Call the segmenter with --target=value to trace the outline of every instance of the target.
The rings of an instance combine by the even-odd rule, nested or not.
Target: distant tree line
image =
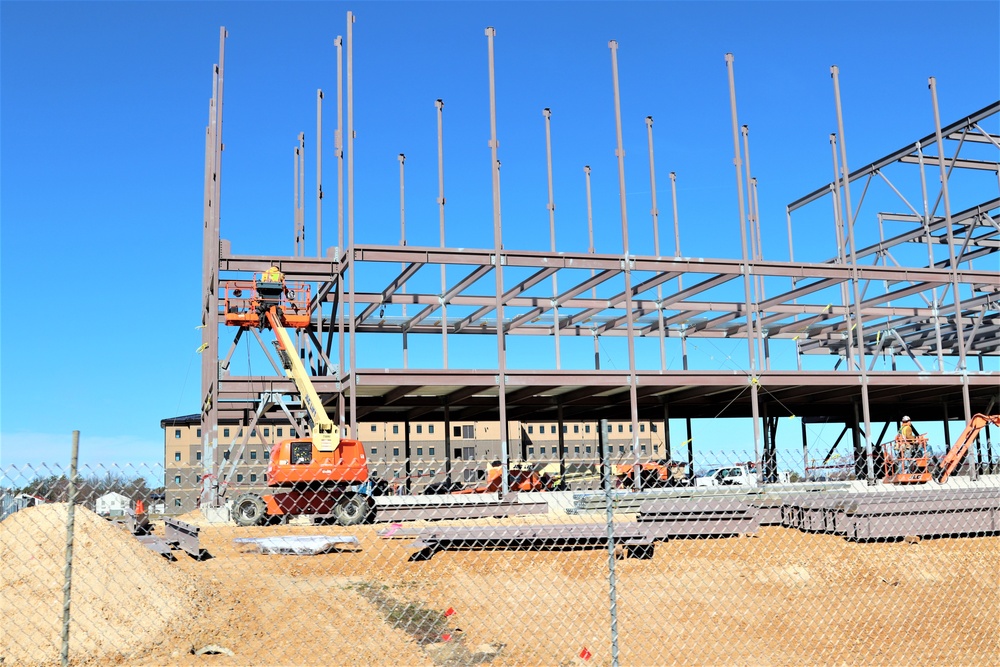
[[[133,500],[142,499],[148,502],[151,495],[164,493],[164,486],[150,488],[146,479],[140,476],[131,479],[123,473],[109,472],[101,475],[78,476],[76,482],[76,504],[93,505],[98,498],[110,492],[118,493]],[[22,493],[42,498],[47,502],[68,502],[69,490],[69,480],[67,475],[63,474],[36,478],[23,487],[10,490],[14,495]]]

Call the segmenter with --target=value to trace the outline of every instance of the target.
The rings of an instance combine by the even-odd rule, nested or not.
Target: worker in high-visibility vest
[[[261,282],[280,283],[284,281],[284,275],[278,266],[273,265],[261,274]]]

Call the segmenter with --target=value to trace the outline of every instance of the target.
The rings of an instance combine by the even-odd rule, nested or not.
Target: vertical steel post
[[[917,153],[921,185],[923,208],[922,222],[926,236],[926,242],[928,253],[928,267],[933,267],[935,263],[933,248],[934,241],[930,229],[930,221],[931,217],[929,209],[924,157],[920,142],[916,142],[915,147]],[[934,318],[938,371],[943,373],[943,354],[939,311],[938,290],[936,286],[931,289],[932,299],[932,309]]]
[[[450,407],[446,404],[443,409],[444,431],[445,465],[446,480],[450,486],[453,482],[452,475],[453,471],[453,467],[451,447],[451,434]]]
[[[660,256],[657,197],[653,140],[653,116],[647,116],[645,122],[647,129],[651,195],[651,214],[653,230],[654,248],[654,254],[658,259]],[[657,312],[659,332],[659,343],[661,370],[666,370],[665,335],[662,304],[662,285],[657,285],[656,291],[657,297]]]
[[[346,306],[344,299],[345,261],[345,209],[344,186],[343,111],[343,40],[341,36],[337,36],[334,41],[337,54],[337,129],[335,135],[335,151],[337,159],[338,219],[338,236],[337,255],[338,263],[336,316],[338,325],[338,418],[341,435],[345,432],[345,418],[346,410],[343,387],[345,372],[345,331],[344,314]]]
[[[354,258],[355,235],[354,222],[354,181],[353,177],[354,149],[353,108],[353,24],[355,20],[353,12],[347,11],[347,72],[346,76],[347,82],[346,92],[347,102],[347,204],[349,295],[349,352],[350,374],[349,379],[351,426],[351,438],[357,438],[357,398],[356,394],[357,380],[355,314],[355,281]]]
[[[855,309],[855,324],[857,333],[858,367],[861,378],[861,391],[865,438],[865,448],[867,463],[867,476],[869,484],[875,484],[875,476],[871,436],[871,425],[865,347],[864,328],[854,233],[854,214],[851,201],[849,173],[848,168],[839,81],[839,68],[835,65],[830,68],[834,84],[838,129],[840,140],[841,167],[843,178],[845,202],[845,221],[850,250],[851,276]]]
[[[589,242],[588,251],[592,256],[595,252],[593,228],[592,192],[591,187],[591,168],[588,164],[584,166],[586,191],[587,213],[588,235]],[[594,364],[595,370],[600,370],[599,336],[594,328],[591,328],[594,345]],[[596,286],[594,286],[591,291],[592,298],[597,299]],[[591,269],[591,277],[593,278],[595,274],[594,269]]]
[[[322,89],[317,89],[317,109],[316,164],[316,247],[317,257],[323,257],[322,242],[322,201],[323,197],[322,182],[322,109],[323,93]]]
[[[681,258],[681,248],[679,228],[679,217],[677,201],[677,178],[675,172],[670,172],[669,176],[671,184],[671,192],[674,234],[675,248],[674,254],[675,258]],[[681,342],[682,360],[682,368],[687,371],[688,361],[686,337],[683,329],[680,338]],[[683,287],[682,275],[677,277],[677,291],[681,291]]]
[[[208,134],[210,165],[206,170],[206,188],[203,281],[202,377],[202,395],[201,416],[204,471],[202,494],[202,507],[217,507],[219,503],[218,475],[221,464],[221,453],[218,447],[218,403],[217,396],[219,376],[218,341],[218,272],[220,256],[220,212],[222,153],[222,120],[225,41],[228,35],[225,27],[220,27],[219,63],[214,67],[213,88],[214,104],[210,104],[211,116]]]
[[[803,481],[809,481],[808,476],[809,461],[808,458],[808,445],[806,424],[804,418],[800,418],[802,448],[803,464]]]
[[[439,207],[440,247],[445,249],[445,206],[444,183],[443,124],[443,100],[437,98],[435,105],[437,112],[438,177],[438,195],[437,202]],[[441,292],[442,296],[441,309],[442,351],[443,369],[448,369],[448,346],[447,335],[448,331],[447,318],[447,304],[443,299],[447,291],[446,266],[443,262],[440,268],[441,278]]]
[[[406,247],[405,216],[405,177],[404,172],[405,154],[401,153],[397,157],[399,164],[400,200],[400,226],[401,230],[400,245]],[[402,335],[403,369],[408,368],[408,337],[407,332],[404,328]],[[401,293],[405,295],[407,290],[405,280],[401,287]],[[406,313],[406,305],[404,301],[402,305],[402,314],[405,319]],[[404,261],[401,265],[401,270],[405,271],[406,264]]]
[[[631,282],[631,264],[629,242],[624,165],[625,152],[623,145],[617,54],[618,43],[613,39],[608,44],[611,51],[616,131],[616,152],[618,167],[619,192],[623,247],[623,255],[622,266],[624,274],[628,357],[629,361],[629,387],[631,422],[631,445],[633,457],[635,488],[641,491],[640,458],[640,449],[638,440],[637,381],[635,354],[633,298]]]
[[[547,208],[549,213],[550,241],[550,250],[554,255],[556,252],[555,218],[554,214],[555,208],[553,193],[551,134],[551,111],[548,107],[542,111],[545,122],[547,168],[548,198]],[[557,275],[553,273],[552,280],[553,297],[552,304],[554,330],[556,370],[561,368],[560,350],[560,329],[557,279]]]
[[[506,411],[506,358],[505,329],[503,319],[503,272],[501,211],[500,188],[500,163],[498,157],[498,147],[496,117],[495,71],[494,62],[494,39],[496,32],[493,27],[486,27],[485,32],[488,44],[488,58],[491,138],[489,144],[491,149],[494,238],[495,304],[498,358],[498,374],[497,378],[499,407],[501,458],[502,470],[502,493],[505,497],[509,492],[509,458],[508,425]]]
[[[72,442],[70,466],[70,475],[68,481],[66,550],[64,574],[63,595],[62,632],[61,639],[61,664],[65,667],[69,664],[69,649],[71,612],[72,564],[73,557],[77,470],[79,446],[79,431],[72,431]]]
[[[664,444],[664,457],[668,462],[672,461],[672,454],[669,421],[669,407],[666,399],[663,399],[662,408],[663,406],[663,424],[664,432],[663,436]]]
[[[316,251],[318,259],[324,256],[322,244],[322,202],[323,198],[322,177],[322,103],[324,95],[322,89],[317,89],[316,169]],[[326,298],[316,300],[316,334],[317,346],[322,352],[323,329],[323,303]],[[322,354],[318,354],[315,367],[317,375],[321,374],[323,365]],[[319,294],[319,284],[317,284],[317,297]]]
[[[299,211],[300,209],[299,198],[299,170],[300,150],[297,144],[293,151],[293,220],[295,239],[294,256],[299,257],[304,255],[304,236],[303,231],[300,227]]]
[[[737,114],[736,96],[734,74],[734,55],[728,52],[725,57],[728,75],[731,111],[731,119],[734,150],[734,161],[737,183],[742,254],[744,263],[743,267],[746,311],[751,394],[754,439],[755,461],[760,462],[760,451],[759,396],[756,358],[754,351],[754,313],[751,301],[751,280],[752,264],[749,260],[746,224],[745,219],[745,207]],[[758,478],[762,466],[758,465]]]
[[[929,77],[929,87],[931,94],[935,125],[935,135],[938,148],[938,163],[940,169],[948,245],[949,260],[952,282],[953,298],[955,309],[955,327],[959,352],[959,371],[962,375],[962,385],[964,416],[967,423],[972,419],[967,374],[967,364],[964,340],[964,329],[962,321],[961,302],[957,272],[957,263],[955,254],[948,181],[948,172],[946,168],[944,154],[945,148],[943,141],[937,96],[936,81],[935,77]],[[973,467],[972,480],[978,479],[978,461]]]
[[[841,177],[839,171],[839,160],[837,154],[837,134],[829,134],[834,172],[833,191],[833,208],[838,257],[840,265],[846,265],[847,261],[844,248],[845,226],[841,196]],[[848,372],[856,367],[853,340],[855,333],[851,324],[850,302],[847,290],[847,284],[841,280],[840,288],[845,324],[846,358]]]

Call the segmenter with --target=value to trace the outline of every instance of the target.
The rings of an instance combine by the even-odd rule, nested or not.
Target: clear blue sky
[[[828,134],[837,130],[830,65],[839,65],[850,163],[857,167],[928,133],[934,127],[927,77],[937,77],[942,120],[949,122],[996,100],[1000,87],[1000,6],[995,2],[408,2],[4,2],[0,3],[2,219],[0,465],[66,461],[72,429],[81,429],[85,462],[162,461],[161,417],[197,412],[199,401],[199,309],[204,135],[220,26],[227,26],[222,232],[238,254],[292,254],[292,152],[298,132],[306,132],[306,248],[314,253],[316,89],[325,89],[325,245],[335,244],[336,205],[331,135],[335,127],[336,35],[346,35],[345,11],[355,11],[356,226],[361,243],[398,243],[398,152],[407,154],[407,238],[411,245],[437,245],[436,98],[444,98],[449,247],[492,246],[486,26],[495,26],[498,111],[506,248],[548,249],[543,107],[552,109],[557,246],[566,251],[586,250],[582,165],[593,166],[599,252],[621,252],[609,39],[618,40],[632,253],[652,254],[645,116],[655,117],[661,254],[673,254],[668,173],[678,172],[683,255],[706,257],[740,257],[725,53],[735,53],[740,122],[750,125],[752,162],[760,182],[766,256],[784,260],[784,205],[831,180]],[[829,227],[799,230],[802,260],[834,255]],[[718,350],[718,368],[741,343]],[[360,366],[374,353],[361,349]]]

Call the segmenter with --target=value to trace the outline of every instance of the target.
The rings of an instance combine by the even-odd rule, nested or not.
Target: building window
[[[376,432],[376,426],[375,424],[371,424],[370,429],[371,432]]]
[[[591,428],[590,424],[586,424],[585,427],[585,431],[586,433],[590,433],[591,432]]]
[[[251,437],[257,437],[257,431],[255,427],[251,432]]]
[[[252,482],[256,482],[257,480],[257,474],[252,474],[254,473],[250,474],[250,481]]]
[[[202,476],[201,475],[197,475],[195,479],[196,483],[200,483],[201,481]]]
[[[229,460],[230,458],[230,452],[229,450],[225,450],[224,453],[224,458],[225,460]]]
[[[540,447],[539,449],[539,453],[540,455],[544,455],[546,452],[546,451],[545,447]]]
[[[250,459],[252,460],[256,460],[257,458],[257,451],[255,450],[251,450],[250,453]]]
[[[475,437],[474,425],[463,425],[462,428],[462,437],[468,439],[474,439]]]
[[[175,499],[174,500],[174,506],[177,507],[181,507],[181,499],[177,498]]]
[[[529,456],[533,456],[534,454],[534,447],[528,447],[528,452]]]
[[[612,426],[613,425],[609,424],[607,426],[607,432],[610,433],[612,432]]]
[[[623,426],[624,425],[620,424],[618,426],[618,432],[621,433],[623,432]]]
[[[242,437],[243,435],[243,429],[242,426],[239,430],[238,435],[238,437]]]
[[[398,447],[394,447],[393,450],[393,456],[399,456],[399,449]]]
[[[294,428],[290,428],[289,431],[289,435],[291,438],[295,438],[296,436],[296,429]]]
[[[399,430],[398,424],[394,424],[392,428],[392,433],[394,434],[398,434]]]
[[[422,426],[421,424],[417,424],[416,427],[416,433],[421,434],[422,432]]]
[[[175,433],[174,437],[177,439],[180,439],[181,437],[181,430],[179,429],[175,429]]]
[[[453,458],[459,460],[463,459],[462,458],[462,449],[460,448],[454,448],[453,453]]]
[[[579,426],[578,424],[574,424],[574,433],[579,433]]]
[[[181,461],[181,453],[179,452],[175,452],[174,457],[174,461],[177,462]]]
[[[562,426],[562,433],[565,434],[568,432],[568,426],[564,424]]]
[[[237,477],[237,481],[238,483],[243,482],[244,478],[244,475],[242,474],[238,474]]]
[[[418,447],[416,450],[417,457],[418,456],[422,456],[423,454],[423,449],[422,447]]]
[[[276,430],[276,436],[280,438],[283,434],[283,429],[282,427],[278,427]]]
[[[651,432],[656,433],[658,429],[657,424],[655,423],[651,423],[650,426]]]
[[[532,425],[528,425],[527,428],[527,432],[528,434],[532,434],[533,432],[533,427]]]
[[[550,433],[556,433],[556,427],[555,425],[551,425],[550,428]]]
[[[230,429],[228,428],[224,428],[223,431],[223,437],[227,438],[230,437]]]
[[[462,427],[460,426],[454,426],[453,429],[453,437],[461,437],[462,431]]]
[[[263,459],[266,461],[268,461],[270,457],[270,452],[269,450],[265,450],[263,453]]]
[[[180,485],[181,483],[181,477],[182,476],[178,475],[174,477],[174,482],[176,485]]]
[[[624,445],[619,445],[619,453],[623,453],[625,452],[625,448]]]
[[[659,445],[653,445],[653,449],[654,453],[658,454],[659,452]]]
[[[429,424],[428,427],[428,433],[430,434],[434,434],[434,426],[433,424]]]
[[[202,432],[201,428],[199,428],[196,430],[196,434],[198,438],[201,438],[202,434]]]
[[[197,461],[201,461],[202,459],[202,453],[201,451],[197,451],[196,454],[196,459]]]
[[[270,430],[268,427],[264,427],[263,432],[263,436],[266,438],[270,436]]]
[[[643,444],[641,446],[641,451],[642,453],[646,453],[647,449],[647,445]]]
[[[592,453],[592,448],[591,446],[587,446],[586,449],[586,454],[588,454],[588,455]]]
[[[428,453],[431,457],[435,456],[435,449],[434,447],[430,447],[428,450]]]
[[[575,446],[574,449],[574,453],[578,455],[580,454],[580,446]]]
[[[630,423],[629,422],[628,429],[628,430],[630,433],[633,432],[633,425]]]
[[[645,432],[645,424],[640,424],[640,432]]]
[[[373,456],[377,455],[378,451],[376,447],[372,447],[371,450],[371,455]]]

